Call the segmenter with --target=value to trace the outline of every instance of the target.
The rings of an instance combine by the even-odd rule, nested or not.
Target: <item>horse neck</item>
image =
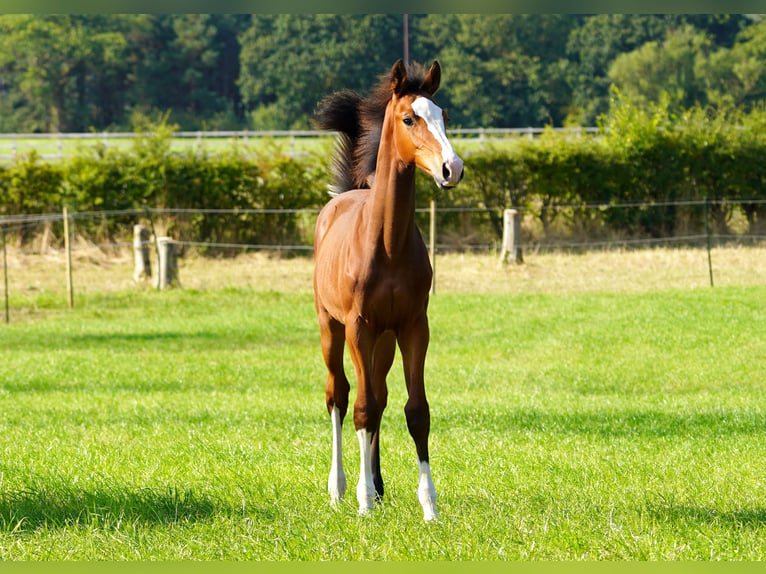
[[[370,240],[381,248],[389,258],[395,258],[405,250],[412,236],[412,232],[415,225],[415,166],[404,162],[395,151],[393,126],[387,113],[383,127],[377,161],[377,166],[370,200],[367,205]]]

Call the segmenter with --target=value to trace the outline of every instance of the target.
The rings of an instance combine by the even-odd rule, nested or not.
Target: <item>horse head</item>
[[[392,94],[388,112],[394,124],[394,144],[401,160],[408,164],[414,164],[425,172],[432,176],[439,187],[446,188],[455,186],[462,180],[464,171],[463,161],[455,152],[446,134],[446,114],[432,99],[440,84],[441,70],[439,63],[434,61],[420,85],[413,86],[408,80],[406,67],[401,59],[392,67],[390,79]]]

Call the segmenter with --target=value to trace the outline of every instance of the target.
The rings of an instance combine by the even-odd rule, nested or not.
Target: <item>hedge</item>
[[[745,233],[762,234],[766,228],[766,138],[760,122],[737,126],[692,114],[669,125],[650,117],[617,117],[596,136],[547,132],[535,140],[521,138],[465,155],[466,176],[462,184],[450,190],[437,190],[428,177],[418,176],[418,201],[423,208],[434,195],[440,208],[478,207],[487,210],[484,223],[473,223],[474,232],[492,241],[500,237],[502,209],[510,206],[524,211],[527,231],[548,239],[565,236],[660,237],[702,230],[705,225],[704,201],[709,201],[711,223],[716,233],[728,234],[733,221],[746,222]],[[143,209],[296,209],[321,207],[327,200],[329,154],[306,158],[292,158],[274,151],[254,158],[235,148],[223,153],[171,154],[168,134],[138,137],[127,152],[98,146],[85,149],[68,160],[48,164],[32,154],[0,169],[0,215],[59,212],[64,204],[73,212]],[[249,213],[222,217],[202,214],[162,221],[182,240],[217,243],[304,244],[311,240],[311,223],[294,214],[264,215]],[[112,237],[127,233],[127,224],[103,223],[78,226],[78,233]],[[440,217],[440,234],[466,226],[458,211]],[[623,204],[636,205],[629,210],[610,207]]]

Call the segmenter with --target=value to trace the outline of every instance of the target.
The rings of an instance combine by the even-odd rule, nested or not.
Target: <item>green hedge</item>
[[[0,215],[59,213],[65,204],[73,213],[137,210],[141,213],[126,218],[114,213],[102,218],[79,218],[77,225],[78,233],[95,241],[126,239],[136,221],[149,222],[181,240],[220,243],[303,243],[308,232],[304,221],[295,215],[252,214],[163,214],[162,210],[222,209],[227,210],[290,209],[316,208],[327,198],[327,166],[321,161],[298,160],[276,152],[253,158],[235,149],[213,155],[202,153],[183,155],[171,153],[167,133],[150,137],[139,137],[128,152],[98,146],[81,150],[74,158],[58,163],[44,163],[34,154],[0,170]],[[141,215],[156,211],[161,213],[152,217]]]
[[[488,242],[500,238],[502,208],[515,207],[525,212],[525,231],[546,240],[564,237],[662,237],[705,231],[704,199],[710,200],[710,221],[715,233],[763,233],[766,228],[766,192],[766,141],[763,118],[754,114],[734,125],[731,117],[711,118],[698,111],[679,118],[617,107],[598,135],[547,133],[534,140],[521,138],[465,155],[466,177],[461,185],[446,191],[436,190],[429,178],[421,175],[417,179],[419,205],[425,207],[434,194],[440,207],[480,207],[487,214],[467,222],[465,215],[455,211],[439,216],[440,237],[471,234]],[[74,157],[58,163],[43,162],[34,154],[0,169],[0,215],[60,212],[64,204],[73,212],[117,211],[148,208],[165,209],[296,209],[321,207],[327,199],[329,153],[297,159],[273,152],[254,158],[234,148],[224,153],[171,154],[169,133],[162,133],[137,138],[130,150],[120,151],[97,146],[83,149]],[[185,216],[165,216],[158,223],[182,240],[219,243],[304,244],[311,241],[313,222],[301,215],[244,214],[234,215],[198,214]],[[100,240],[127,235],[134,220],[105,219],[78,224],[78,232]],[[630,208],[613,208],[623,204],[637,205]]]
[[[616,106],[610,119],[596,136],[550,132],[535,140],[519,139],[512,145],[497,146],[467,157],[466,183],[446,196],[447,203],[487,206],[495,236],[499,232],[501,208],[514,206],[526,213],[528,230],[548,239],[577,236],[619,238],[667,237],[705,232],[706,201],[713,233],[724,235],[739,233],[764,234],[766,228],[766,185],[766,124],[764,113],[754,113],[746,117],[728,114],[714,117],[701,110],[693,110],[681,117],[667,116],[662,108],[648,111]]]

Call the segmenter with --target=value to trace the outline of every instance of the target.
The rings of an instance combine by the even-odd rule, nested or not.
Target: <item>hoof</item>
[[[338,475],[332,475],[328,481],[328,489],[330,496],[331,506],[335,508],[339,505],[345,494],[346,488],[346,481],[344,475],[336,476]]]
[[[360,506],[358,513],[359,518],[360,517],[366,517],[371,515],[372,511],[372,507],[362,507]]]
[[[438,515],[436,511],[433,507],[429,506],[428,508],[424,507],[424,521],[427,523],[434,523],[438,522]]]
[[[342,500],[342,497],[337,495],[337,493],[332,493],[331,491],[330,496],[330,506],[335,509],[338,509]]]
[[[374,490],[372,494],[368,491],[363,493],[358,491],[359,515],[361,516],[369,514],[373,508],[374,504]]]
[[[330,498],[332,506],[337,506],[341,502],[344,497],[345,493],[345,488],[339,488],[330,486],[329,490]]]

